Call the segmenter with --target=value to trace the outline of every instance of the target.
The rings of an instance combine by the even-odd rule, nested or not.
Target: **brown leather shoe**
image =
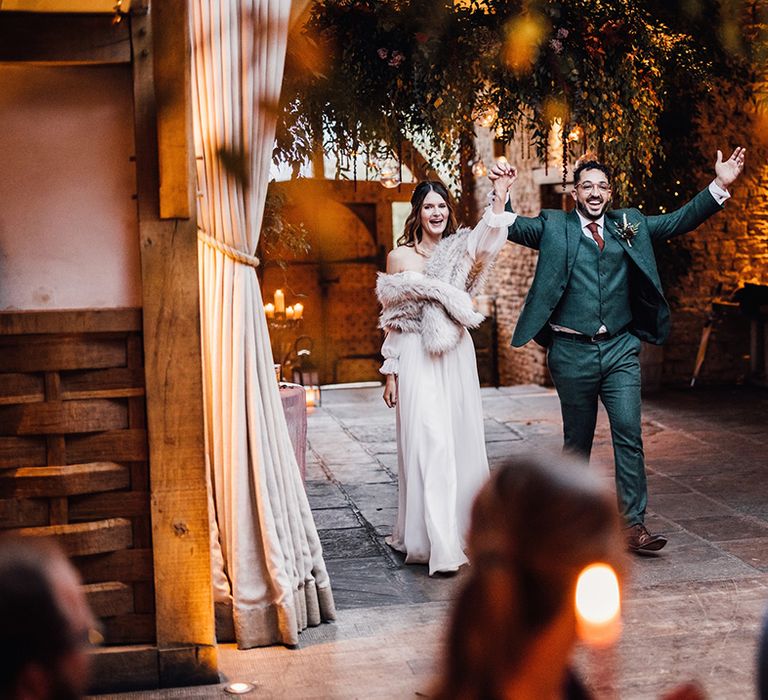
[[[652,535],[641,522],[625,529],[628,550],[637,553],[655,552],[663,548],[667,543],[667,539],[661,535]]]

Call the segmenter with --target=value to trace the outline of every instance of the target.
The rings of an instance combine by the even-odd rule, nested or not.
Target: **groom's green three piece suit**
[[[713,184],[675,212],[650,217],[635,209],[608,210],[600,220],[599,237],[585,235],[589,222],[575,211],[543,210],[537,218],[519,216],[508,231],[508,240],[540,251],[535,276],[513,336],[512,346],[521,346],[533,339],[547,348],[547,363],[561,403],[565,450],[589,457],[596,424],[598,396],[602,401],[609,417],[614,453],[617,496],[620,510],[627,526],[643,523],[646,509],[647,493],[641,423],[640,340],[661,345],[669,335],[670,315],[657,270],[653,244],[690,231],[718,211],[729,194]],[[624,220],[636,226],[636,233],[623,226]],[[619,232],[628,231],[628,241]]]

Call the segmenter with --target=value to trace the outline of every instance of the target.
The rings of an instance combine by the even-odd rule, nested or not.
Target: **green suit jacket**
[[[654,344],[662,344],[670,332],[670,311],[661,286],[655,259],[653,244],[693,230],[704,221],[722,208],[706,188],[676,211],[663,215],[647,216],[637,209],[623,209],[607,211],[605,215],[605,235],[613,235],[623,247],[630,263],[629,275],[632,322],[630,330],[641,339]],[[551,339],[549,320],[567,287],[578,247],[584,237],[577,211],[543,210],[537,218],[518,217],[508,231],[508,240],[540,251],[534,278],[513,335],[512,345],[519,347],[533,339],[546,347]],[[636,224],[638,229],[630,244],[618,235],[618,227],[625,214],[629,223]]]

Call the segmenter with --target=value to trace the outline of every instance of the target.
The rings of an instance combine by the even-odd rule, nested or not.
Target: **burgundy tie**
[[[587,227],[591,233],[593,238],[597,244],[601,253],[604,248],[604,239],[600,235],[598,231],[598,224],[594,222],[587,223]]]

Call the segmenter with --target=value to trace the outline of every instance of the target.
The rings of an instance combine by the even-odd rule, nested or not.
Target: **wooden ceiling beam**
[[[130,63],[131,57],[129,24],[127,18],[115,25],[111,15],[37,13],[23,12],[1,12],[0,17],[0,62],[16,62],[77,65],[84,64],[111,64]]]

